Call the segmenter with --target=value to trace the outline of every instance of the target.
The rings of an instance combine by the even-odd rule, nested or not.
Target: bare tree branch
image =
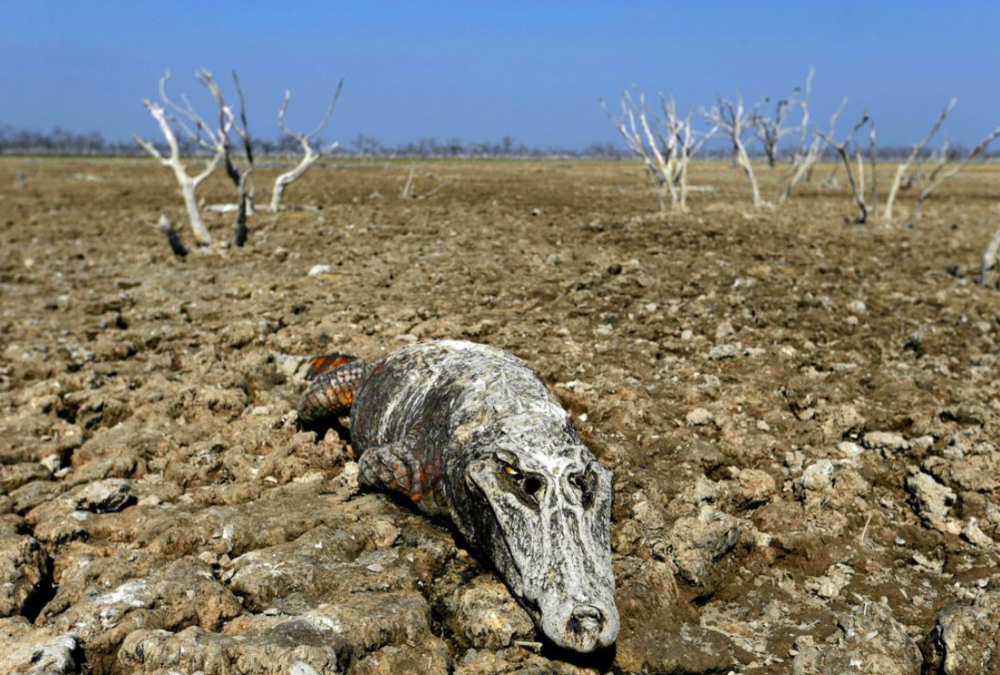
[[[910,168],[923,150],[936,134],[951,111],[957,103],[957,98],[952,98],[948,105],[943,109],[927,134],[921,141],[914,145],[911,152],[906,161],[898,166],[887,200],[884,216],[885,220],[892,221],[894,205],[899,190]]]
[[[759,112],[753,116],[752,121],[756,135],[762,146],[770,168],[774,168],[777,163],[778,146],[783,138],[795,132],[793,128],[785,127],[785,120],[794,101],[794,96],[789,99],[782,99],[777,102],[774,115],[770,116]]]
[[[220,129],[224,129],[225,133],[221,138],[226,172],[237,192],[237,213],[232,232],[232,240],[235,246],[243,246],[248,238],[247,216],[254,212],[252,188],[254,172],[254,162],[245,106],[245,101],[237,73],[233,71],[234,84],[240,100],[240,124],[236,123],[235,116],[230,107],[226,105],[222,92],[209,71],[202,69],[197,74],[198,79],[209,91],[219,108],[220,120]],[[242,141],[246,163],[246,167],[239,167],[234,159],[230,131],[235,132]]]
[[[163,105],[145,100],[143,104],[159,127],[167,143],[170,154],[166,157],[151,143],[137,136],[133,136],[136,142],[162,165],[171,168],[181,188],[190,225],[199,246],[208,246],[212,245],[212,238],[199,211],[196,193],[198,188],[215,170],[227,154],[229,132],[232,126],[232,115],[228,114],[217,88],[214,84],[208,71],[202,70],[196,76],[217,99],[223,111],[218,128],[212,128],[193,109],[187,99],[183,97],[186,108],[177,105],[166,94],[166,84],[171,78],[168,70],[160,80],[159,88]],[[181,129],[201,146],[211,152],[201,173],[191,176],[181,158],[176,133],[170,122],[175,121]],[[176,112],[182,118],[168,117],[167,108]],[[195,133],[181,118],[185,119],[199,131]]]
[[[914,224],[920,219],[922,203],[943,183],[958,174],[972,160],[984,152],[993,141],[1000,137],[1000,127],[997,127],[950,169],[946,171],[937,168],[930,178],[930,182],[920,193],[915,205],[913,215],[909,224]],[[947,152],[942,155],[947,158]]]
[[[855,202],[859,208],[860,214],[855,223],[866,223],[869,212],[864,193],[864,167],[859,158],[859,167],[857,176],[852,168],[850,156],[848,148],[861,128],[868,123],[870,118],[866,109],[863,113],[861,120],[854,127],[842,143],[838,144],[833,137],[820,131],[816,133],[836,150],[840,156],[846,169],[849,182]]]
[[[996,269],[997,265],[1000,260],[1000,227],[998,227],[983,254],[981,261],[981,267],[979,285],[984,287],[988,285],[992,271]]]
[[[754,207],[760,207],[766,204],[761,198],[759,188],[748,153],[743,142],[744,135],[753,128],[757,115],[757,106],[749,110],[745,110],[741,95],[737,91],[737,99],[734,103],[720,96],[717,97],[717,105],[710,110],[702,112],[703,117],[711,124],[724,132],[729,138],[733,146],[733,158],[735,162],[742,170],[750,182]]]
[[[291,170],[278,176],[274,185],[270,207],[271,212],[278,212],[281,208],[282,199],[287,186],[296,180],[320,158],[336,149],[340,143],[336,142],[318,151],[313,146],[313,141],[326,125],[332,115],[338,101],[344,82],[340,79],[330,104],[320,123],[310,133],[298,133],[291,130],[285,123],[285,116],[291,95],[291,91],[286,91],[278,118],[278,126],[285,134],[298,141],[303,151],[303,156],[298,165]]]
[[[662,118],[649,110],[644,95],[636,89],[636,96],[627,91],[622,93],[620,117],[612,114],[601,99],[601,105],[611,121],[625,140],[630,150],[642,159],[650,182],[654,189],[660,210],[666,210],[664,195],[669,194],[671,206],[680,211],[687,210],[688,178],[688,167],[690,160],[716,131],[714,126],[708,133],[692,131],[690,114],[684,119],[677,114],[675,102],[660,94]]]
[[[796,186],[803,180],[810,176],[815,165],[822,155],[825,143],[819,135],[813,132],[813,141],[807,145],[810,129],[809,125],[810,117],[808,104],[811,97],[812,85],[815,69],[811,66],[807,77],[803,96],[797,100],[802,111],[799,146],[793,158],[791,168],[784,181],[784,187],[779,196],[778,200],[780,204],[787,202]],[[847,104],[846,97],[831,117],[830,126],[830,137],[834,135],[837,120]]]

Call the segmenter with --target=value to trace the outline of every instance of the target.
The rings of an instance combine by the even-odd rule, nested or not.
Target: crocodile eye
[[[568,479],[569,484],[580,493],[583,506],[586,508],[593,504],[597,480],[597,474],[589,464],[583,472],[572,474]]]
[[[514,467],[508,464],[503,464],[502,469],[504,475],[523,496],[534,502],[537,500],[537,495],[544,485],[543,479],[532,475],[525,475]]]

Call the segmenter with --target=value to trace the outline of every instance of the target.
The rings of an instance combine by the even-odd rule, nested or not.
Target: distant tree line
[[[627,159],[633,155],[628,149],[609,142],[594,143],[582,148],[541,147],[520,142],[508,135],[497,141],[465,142],[457,138],[448,138],[444,142],[429,138],[392,145],[362,133],[345,146],[332,152],[331,156],[382,158],[523,158],[527,159],[554,158]],[[133,141],[109,141],[98,131],[79,133],[57,127],[49,132],[20,129],[0,123],[0,155],[142,156],[146,153]],[[279,157],[295,155],[301,151],[295,139],[285,136],[277,140],[253,138],[253,151],[258,156]],[[911,146],[887,146],[878,149],[878,157],[887,160],[903,160],[911,153]],[[719,160],[729,159],[732,151],[721,143],[705,149],[702,157]],[[202,151],[193,140],[182,137],[178,139],[182,155],[199,155]],[[958,158],[969,150],[960,145],[948,147],[949,158]],[[765,158],[764,150],[747,149],[754,158]],[[836,159],[836,153],[827,148],[825,158]],[[791,148],[779,153],[790,159],[794,153]],[[1000,151],[993,151],[984,156],[995,159],[1000,156]],[[923,158],[930,158],[933,153],[929,148],[923,151]],[[154,144],[166,153],[166,144]],[[323,139],[316,139],[315,146],[323,146]]]
[[[434,138],[429,138],[392,145],[362,133],[348,144],[329,153],[334,156],[391,158],[398,157],[439,158],[528,158],[569,157],[615,159],[628,158],[628,151],[611,143],[595,143],[579,149],[531,146],[505,135],[500,141],[466,142],[453,137],[442,142]],[[0,123],[0,154],[99,156],[141,156],[147,153],[133,141],[110,141],[98,131],[79,133],[57,127],[49,132],[20,129]],[[285,136],[277,140],[254,138],[252,144],[255,155],[277,157],[300,154],[299,143],[293,138]],[[182,155],[194,155],[202,153],[198,144],[185,136],[177,139]],[[166,143],[153,143],[160,151],[167,152]],[[324,146],[324,141],[319,137],[313,142],[316,147]]]

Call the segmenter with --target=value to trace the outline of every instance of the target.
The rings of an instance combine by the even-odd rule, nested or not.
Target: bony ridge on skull
[[[478,344],[448,340],[420,342],[402,347],[371,367],[350,357],[316,359],[316,364],[340,364],[314,375],[314,382],[300,404],[300,418],[307,423],[350,412],[352,444],[361,455],[359,480],[363,486],[402,494],[423,513],[450,518],[460,533],[487,557],[546,637],[560,647],[584,653],[612,645],[619,633],[610,550],[611,474],[580,440],[571,420],[534,370],[508,352]]]

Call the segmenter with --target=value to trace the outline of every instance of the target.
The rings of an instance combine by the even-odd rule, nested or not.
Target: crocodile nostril
[[[601,629],[604,622],[604,616],[600,609],[592,605],[578,605],[573,610],[568,626],[571,632],[579,634],[598,633]]]

